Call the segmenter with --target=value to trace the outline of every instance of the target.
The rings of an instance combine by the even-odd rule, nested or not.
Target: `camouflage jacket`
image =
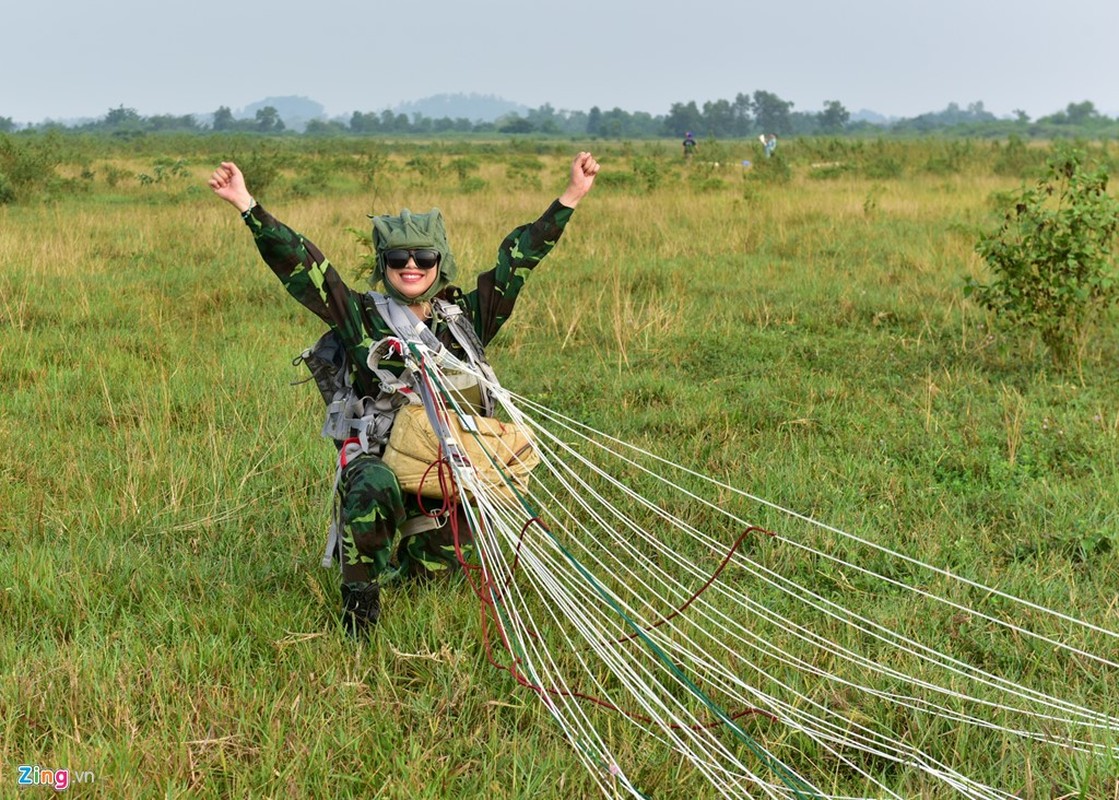
[[[318,248],[311,242],[279,221],[257,203],[243,218],[251,231],[260,254],[291,295],[329,325],[343,342],[355,371],[353,377],[355,386],[363,395],[376,396],[377,381],[366,365],[369,349],[376,341],[393,334],[364,292],[350,288]],[[453,285],[444,289],[438,296],[463,308],[484,345],[491,341],[512,312],[513,306],[529,273],[554,247],[574,211],[556,200],[536,222],[515,228],[500,245],[495,266],[477,277],[476,289],[466,292]],[[459,349],[446,325],[439,321],[432,331],[447,346]],[[404,366],[382,361],[389,370]]]

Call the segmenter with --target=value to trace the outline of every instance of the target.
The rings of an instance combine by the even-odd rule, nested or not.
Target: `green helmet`
[[[456,273],[456,264],[447,239],[441,211],[435,207],[428,212],[416,215],[404,208],[398,216],[379,215],[372,218],[372,237],[376,258],[376,267],[370,283],[382,283],[388,295],[401,302],[409,304],[430,299],[440,292],[454,280]],[[388,250],[398,248],[413,249],[423,247],[435,248],[440,254],[439,273],[432,287],[420,297],[407,298],[399,294],[385,278],[384,252]]]

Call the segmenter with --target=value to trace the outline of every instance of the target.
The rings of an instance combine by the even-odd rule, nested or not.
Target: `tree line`
[[[1033,121],[1024,111],[1015,111],[1013,118],[1000,118],[986,110],[982,101],[962,106],[952,102],[944,110],[886,122],[855,120],[839,100],[827,100],[819,111],[796,111],[793,102],[759,89],[751,94],[738,93],[733,100],[722,99],[698,104],[694,101],[673,103],[666,115],[593,107],[588,111],[557,110],[548,103],[522,114],[512,113],[492,121],[398,113],[388,109],[378,112],[354,111],[348,119],[311,119],[301,133],[314,136],[366,135],[423,136],[454,134],[523,134],[620,139],[648,139],[683,136],[686,131],[700,138],[744,138],[764,134],[790,136],[881,135],[885,133],[923,135],[940,132],[979,136],[1020,136],[1042,138],[1119,134],[1119,120],[1102,115],[1091,101],[1070,102],[1066,108]],[[168,115],[142,116],[134,109],[122,106],[110,109],[103,119],[70,126],[49,122],[28,126],[28,130],[61,129],[126,137],[163,132],[251,132],[273,135],[299,135],[287,127],[278,109],[270,105],[256,110],[253,118],[236,118],[228,107],[220,106],[206,122],[193,115]],[[12,133],[18,128],[11,118],[0,116],[0,133]]]

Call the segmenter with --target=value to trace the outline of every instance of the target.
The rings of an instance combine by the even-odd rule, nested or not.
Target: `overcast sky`
[[[838,100],[853,113],[865,108],[890,116],[910,116],[979,101],[999,116],[1020,108],[1035,118],[1087,99],[1108,116],[1119,115],[1119,0],[945,0],[917,3],[894,0],[679,0],[670,4],[635,0],[400,0],[322,0],[318,2],[202,0],[177,3],[125,0],[110,2],[9,0],[2,9],[3,43],[0,47],[0,115],[22,123],[102,116],[121,104],[143,115],[209,113],[223,105],[235,110],[270,96],[301,95],[323,104],[329,116],[378,110],[441,93],[490,94],[534,108],[549,102],[557,109],[588,110],[593,106],[665,114],[673,102],[727,99],[762,88],[794,103],[794,110],[815,112],[828,100]]]

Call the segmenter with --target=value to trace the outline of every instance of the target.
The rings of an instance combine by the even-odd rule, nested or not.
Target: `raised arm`
[[[223,162],[212,174],[208,183],[216,195],[237,208],[252,233],[258,251],[290,295],[338,332],[345,346],[355,353],[355,363],[364,363],[367,344],[361,317],[361,294],[349,288],[321,251],[311,242],[275,218],[254,200],[237,165],[231,162]]]
[[[499,246],[495,268],[479,275],[476,289],[458,298],[471,312],[476,331],[484,344],[491,340],[511,314],[515,302],[530,272],[555,246],[572,214],[575,207],[590,191],[600,166],[590,153],[581,152],[572,160],[568,184],[565,190],[535,222],[515,228]]]

